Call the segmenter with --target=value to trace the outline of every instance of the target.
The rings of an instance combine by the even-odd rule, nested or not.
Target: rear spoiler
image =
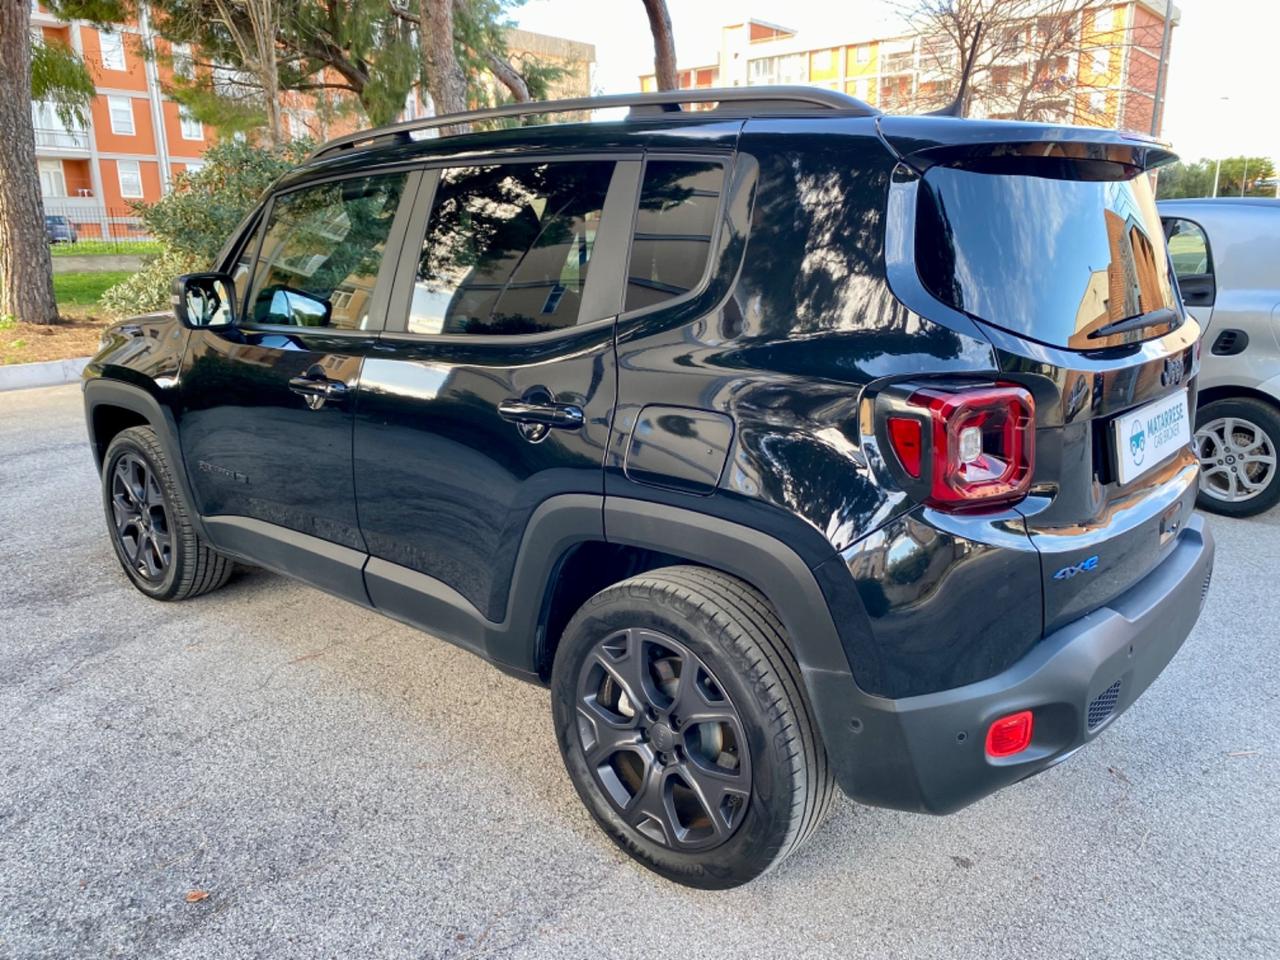
[[[966,120],[937,116],[882,116],[876,120],[880,136],[897,158],[923,175],[932,166],[958,167],[986,172],[1023,173],[1072,179],[1127,179],[1178,159],[1167,143],[1144,135],[1094,128],[992,120]]]

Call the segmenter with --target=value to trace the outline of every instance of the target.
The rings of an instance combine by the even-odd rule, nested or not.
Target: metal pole
[[[1160,57],[1153,100],[1153,113],[1150,133],[1155,137],[1159,131],[1162,105],[1164,97],[1164,88],[1167,78],[1167,70],[1166,66],[1170,41],[1173,0],[1164,0],[1165,6],[1163,28]]]
[[[1244,197],[1247,180],[1248,160],[1249,159],[1246,155],[1245,159],[1240,192],[1240,197]]]
[[[1213,192],[1212,196],[1216,198],[1218,194],[1219,179],[1221,164],[1221,159],[1219,158],[1216,162]]]

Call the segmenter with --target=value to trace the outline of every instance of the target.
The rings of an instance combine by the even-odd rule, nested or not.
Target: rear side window
[[[707,161],[651,160],[646,163],[628,271],[625,307],[628,311],[657,304],[689,292],[700,283],[708,263],[724,177],[722,164]]]
[[[407,324],[408,333],[441,334],[513,335],[542,332],[576,326],[614,164],[605,160],[540,164],[510,164],[452,168],[442,171],[422,248]]]
[[[1202,228],[1194,222],[1183,219],[1169,219],[1165,221],[1168,247],[1175,274],[1179,278],[1204,276],[1212,273],[1212,269],[1207,238]]]
[[[991,324],[1044,343],[1078,349],[1095,349],[1133,337],[1105,335],[1103,327],[1175,306],[1163,231],[1146,174],[1126,180],[1082,180],[1017,173],[990,173],[937,166],[928,171],[920,187],[915,245],[916,266],[923,283],[943,302]]]
[[[387,241],[405,182],[405,174],[391,174],[328,182],[283,193],[273,201],[266,224],[246,313],[251,323],[356,330],[364,328]]]

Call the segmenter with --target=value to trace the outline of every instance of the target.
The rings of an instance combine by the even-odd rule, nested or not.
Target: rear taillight
[[[1011,384],[949,391],[931,387],[915,391],[906,405],[921,410],[921,418],[893,413],[886,424],[889,440],[904,469],[914,478],[921,477],[923,461],[930,465],[925,501],[944,510],[995,506],[1023,498],[1029,490],[1034,466],[1034,400],[1028,390]],[[921,453],[921,435],[928,437],[927,453]]]

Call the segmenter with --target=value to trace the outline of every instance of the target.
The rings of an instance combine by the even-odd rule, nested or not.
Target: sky
[[[1280,85],[1276,81],[1280,44],[1280,0],[1180,0],[1181,21],[1173,33],[1164,135],[1184,159],[1261,153],[1280,160]],[[896,21],[891,0],[848,0],[840,3],[818,0],[668,0],[680,67],[715,62],[721,26],[750,16],[791,27],[817,45],[874,37],[891,31]],[[595,85],[599,94],[637,91],[639,74],[652,72],[652,41],[641,0],[529,0],[516,11],[516,21],[526,29],[593,43],[596,47]]]

